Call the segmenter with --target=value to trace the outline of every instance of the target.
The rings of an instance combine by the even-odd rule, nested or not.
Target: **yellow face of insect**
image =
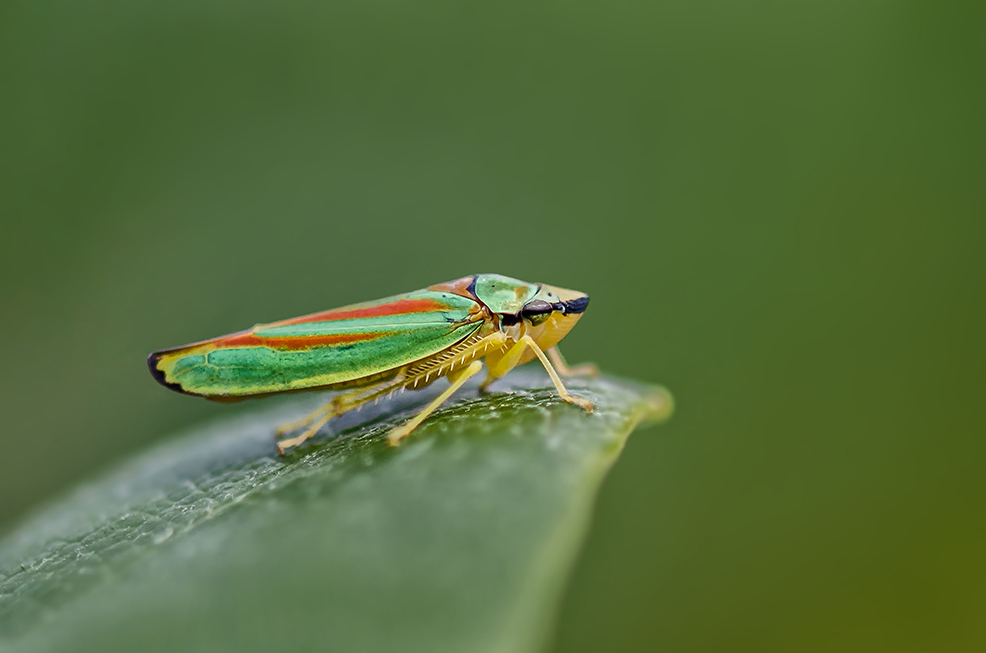
[[[542,349],[547,349],[558,343],[577,323],[587,306],[589,298],[585,293],[546,285],[542,285],[540,291],[524,308],[521,314],[525,321],[526,331]]]
[[[527,334],[531,336],[541,349],[548,349],[552,347],[562,340],[573,327],[580,318],[582,314],[566,315],[558,313],[552,313],[548,318],[536,326],[532,325],[528,327]]]

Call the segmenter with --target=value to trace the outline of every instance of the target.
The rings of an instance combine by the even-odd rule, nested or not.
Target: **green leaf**
[[[488,396],[464,391],[460,400],[436,413],[398,448],[386,445],[385,433],[429,396],[414,392],[334,423],[333,432],[291,456],[280,458],[274,449],[273,428],[317,404],[318,398],[282,403],[190,433],[154,448],[42,512],[6,539],[0,548],[0,643],[6,651],[74,650],[125,651],[270,651],[274,650],[516,652],[541,650],[550,635],[563,583],[586,530],[597,488],[636,424],[669,416],[671,397],[661,389],[607,378],[571,382],[573,392],[594,402],[598,409],[590,415],[558,399],[544,374],[519,369]]]

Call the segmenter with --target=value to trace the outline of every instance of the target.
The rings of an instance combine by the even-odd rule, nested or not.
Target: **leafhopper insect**
[[[397,444],[470,379],[481,371],[485,360],[487,372],[481,391],[516,366],[537,358],[545,368],[561,398],[591,413],[593,404],[568,392],[560,377],[576,374],[594,374],[594,365],[569,368],[555,346],[578,321],[589,303],[586,293],[489,274],[477,274],[401,295],[267,324],[259,324],[248,330],[149,354],[147,364],[154,378],[173,391],[217,401],[231,401],[299,390],[334,390],[343,391],[311,414],[278,430],[280,453],[304,443],[334,417],[394,393],[422,389],[444,376],[451,384],[414,417],[388,434],[390,444]],[[295,432],[295,437],[279,439]]]

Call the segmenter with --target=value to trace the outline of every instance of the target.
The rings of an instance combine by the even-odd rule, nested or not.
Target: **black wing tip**
[[[147,365],[153,378],[159,383],[170,390],[183,394],[189,394],[183,390],[179,384],[167,380],[163,371],[158,368],[157,365],[161,355],[168,350],[162,350],[150,353],[147,358]]]

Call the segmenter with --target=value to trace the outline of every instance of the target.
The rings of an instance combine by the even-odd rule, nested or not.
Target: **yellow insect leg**
[[[329,406],[319,410],[314,414],[321,413],[325,413],[310,425],[301,435],[294,438],[279,441],[277,445],[279,452],[283,455],[287,449],[298,446],[310,438],[335,415],[334,407],[331,403]]]
[[[281,426],[276,432],[278,437],[304,427],[308,427],[303,434],[297,437],[280,441],[277,445],[280,453],[284,454],[285,450],[299,445],[311,437],[333,417],[340,415],[358,406],[363,401],[355,401],[346,407],[347,402],[365,392],[364,389],[335,397],[331,401],[300,419]]]
[[[302,428],[323,417],[327,414],[334,415],[340,415],[363,402],[357,400],[361,395],[366,393],[366,389],[361,389],[353,392],[336,396],[330,401],[310,413],[299,419],[280,426],[276,432],[278,438],[284,435]],[[352,405],[343,410],[343,406],[352,401]]]
[[[585,363],[570,367],[565,360],[557,346],[547,349],[547,354],[560,376],[567,377],[581,376],[596,377],[600,374],[598,368],[595,364],[589,363]]]
[[[482,361],[477,360],[464,368],[448,374],[451,385],[436,398],[416,416],[404,424],[392,430],[388,436],[389,443],[393,446],[397,445],[402,438],[406,437],[455,392],[459,389],[472,377],[482,370]]]
[[[327,413],[332,413],[336,405],[336,401],[331,401],[326,404],[318,408],[312,412],[299,419],[282,425],[278,428],[276,433],[278,438],[282,436],[307,426]]]
[[[485,392],[488,386],[517,366],[525,352],[526,346],[517,341],[507,346],[502,352],[496,352],[487,356],[486,361],[488,369],[488,373],[486,378],[480,386],[480,391]]]
[[[484,382],[484,387],[496,379],[504,375],[517,364],[526,348],[530,348],[538,358],[549,375],[560,397],[567,402],[579,406],[588,412],[592,412],[594,408],[592,403],[584,399],[571,395],[565,387],[559,375],[545,354],[533,339],[529,335],[525,335],[511,347],[495,366],[490,368],[489,376]]]

